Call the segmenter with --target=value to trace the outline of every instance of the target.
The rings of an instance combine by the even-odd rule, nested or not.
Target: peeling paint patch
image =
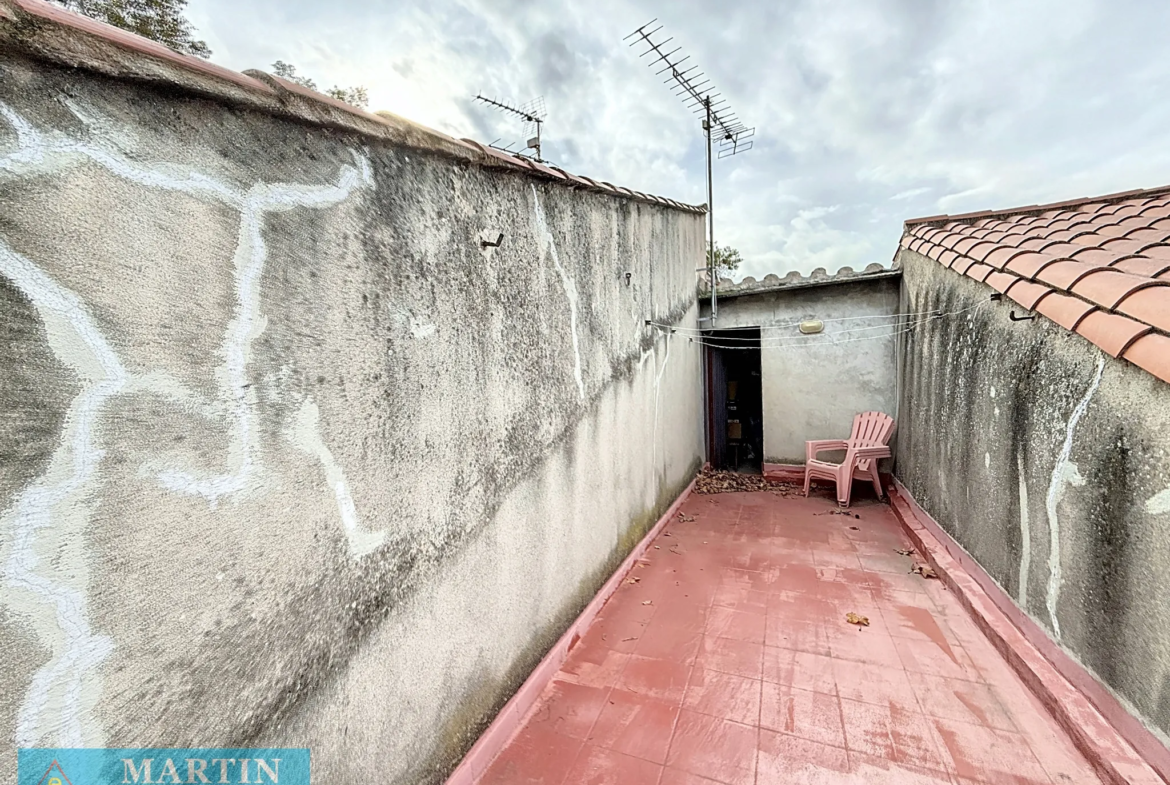
[[[4,564],[5,604],[30,621],[40,641],[51,652],[49,661],[36,672],[17,715],[15,746],[100,746],[103,735],[91,711],[101,691],[93,672],[113,651],[113,641],[92,629],[87,608],[88,558],[83,547],[99,468],[104,452],[98,444],[98,424],[107,401],[125,388],[129,374],[77,295],[58,284],[30,261],[0,242],[0,274],[8,278],[28,297],[44,323],[50,346],[55,355],[76,374],[83,388],[68,408],[59,442],[44,473],[18,495],[0,519],[9,546]]]
[[[362,528],[344,472],[323,440],[319,426],[320,413],[316,403],[307,398],[301,406],[287,434],[292,444],[319,460],[324,470],[327,481],[335,496],[344,531],[347,538],[351,557],[356,559],[375,551],[383,542],[386,535],[385,530],[373,532]]]
[[[1075,463],[1070,458],[1076,426],[1086,410],[1101,381],[1105,365],[1102,355],[1098,360],[1097,370],[1093,380],[1085,394],[1075,408],[1067,424],[1065,439],[1055,464],[1046,498],[1046,506],[1049,530],[1049,578],[1047,588],[1046,605],[1055,637],[1059,642],[1061,635],[1057,610],[1062,581],[1061,570],[1060,535],[1058,516],[1058,506],[1067,485],[1081,486],[1085,483]]]
[[[578,293],[574,283],[560,263],[555,243],[547,223],[535,186],[531,186],[534,199],[534,212],[538,238],[542,254],[548,253],[560,278],[570,306],[570,323],[575,362],[574,375],[581,401],[585,399],[585,392],[577,326]]]
[[[1163,514],[1170,512],[1170,486],[1162,491],[1149,498],[1146,503],[1145,506],[1147,512],[1154,515]]]
[[[1021,543],[1021,558],[1018,581],[1019,589],[1019,603],[1026,611],[1028,596],[1028,583],[1030,575],[1031,552],[1029,510],[1029,502],[1023,455],[1017,452],[1017,469],[1019,497]]]
[[[669,359],[671,333],[668,331],[665,336],[665,341],[666,349],[662,365],[656,376],[654,385],[655,393],[654,421],[653,444],[653,465],[657,472],[658,462],[658,438],[659,404],[662,378],[667,366]]]

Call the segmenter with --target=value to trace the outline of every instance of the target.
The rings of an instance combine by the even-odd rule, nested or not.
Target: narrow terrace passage
[[[846,517],[826,495],[813,498],[765,491],[690,497],[602,611],[481,783],[648,783],[658,785],[840,783],[1097,783],[1100,779],[941,583],[910,572],[915,558],[898,553],[910,549],[889,507],[873,501],[857,503]],[[850,612],[869,618],[867,628],[847,623]]]

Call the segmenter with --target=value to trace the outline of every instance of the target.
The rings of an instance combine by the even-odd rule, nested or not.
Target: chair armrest
[[[813,460],[819,452],[833,450],[845,450],[848,446],[847,440],[814,440],[812,441],[806,441],[806,460]]]
[[[855,461],[869,459],[877,459],[891,457],[891,452],[889,446],[867,446],[863,447],[848,447],[846,458],[846,463],[852,465]]]

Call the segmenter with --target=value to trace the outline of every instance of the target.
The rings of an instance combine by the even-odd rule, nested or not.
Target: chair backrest
[[[857,414],[853,423],[852,431],[849,441],[857,446],[883,446],[887,444],[892,433],[894,425],[894,419],[885,413],[874,411]]]
[[[854,446],[885,446],[888,442],[894,427],[894,419],[883,412],[871,411],[856,415],[849,443]],[[857,462],[857,470],[863,472],[869,472],[873,463],[873,459],[862,459]],[[873,470],[876,472],[876,465]]]

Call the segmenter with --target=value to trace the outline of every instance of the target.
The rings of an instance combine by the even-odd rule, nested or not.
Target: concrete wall
[[[701,377],[697,346],[643,326],[646,319],[697,327],[694,270],[703,259],[703,215],[491,168],[412,127],[308,120],[311,112],[271,82],[281,113],[214,96],[208,77],[177,83],[132,52],[105,59],[97,44],[74,47],[107,71],[68,70],[55,61],[27,59],[0,40],[0,731],[0,771],[13,771],[17,746],[309,746],[317,781],[438,782],[632,545],[690,480],[702,457]],[[500,248],[480,247],[502,231]]]
[[[1170,604],[1165,601],[1170,582],[1170,386],[1135,366],[1109,357],[1091,343],[1046,319],[1012,322],[1007,316],[1014,303],[989,301],[992,289],[905,249],[898,255],[904,271],[903,296],[906,310],[938,309],[962,314],[929,322],[905,336],[897,474],[911,493],[1026,611],[1165,738],[1170,726]]]
[[[717,328],[786,326],[781,329],[762,329],[761,354],[765,461],[771,463],[804,464],[806,440],[848,437],[855,414],[872,409],[894,414],[896,395],[895,321],[899,305],[899,285],[896,278],[885,277],[868,280],[828,283],[816,286],[794,286],[756,294],[746,294],[719,301]],[[811,319],[824,320],[824,333],[802,337],[794,324]],[[710,309],[703,305],[703,317]]]

